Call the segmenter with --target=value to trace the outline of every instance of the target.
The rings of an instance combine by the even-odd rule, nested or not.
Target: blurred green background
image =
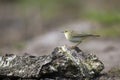
[[[26,41],[30,40],[38,36],[40,36],[59,27],[61,25],[63,25],[70,22],[70,23],[78,21],[91,22],[89,23],[98,24],[95,26],[99,26],[100,28],[96,30],[91,32],[92,33],[99,34],[105,38],[114,38],[119,39],[120,35],[120,28],[119,30],[120,22],[120,4],[119,6],[120,0],[0,0],[0,46],[1,50],[3,47],[12,47],[16,49],[20,49],[24,48]]]

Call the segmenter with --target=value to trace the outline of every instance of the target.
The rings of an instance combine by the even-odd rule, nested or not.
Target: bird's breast
[[[66,40],[67,38],[69,40],[70,39],[70,35],[67,33],[65,33]]]

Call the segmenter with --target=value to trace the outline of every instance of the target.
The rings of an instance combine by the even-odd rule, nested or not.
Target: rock
[[[0,57],[0,76],[3,77],[1,76],[5,77],[3,76],[9,77],[13,77],[28,78],[37,78],[39,77],[39,73],[43,65],[48,63],[51,62],[52,59],[51,58],[48,54],[48,56],[42,56],[36,57],[38,56],[33,56],[25,54],[24,56],[19,56],[12,54],[7,54],[7,55]]]
[[[0,76],[12,77],[27,78],[31,79],[34,78],[42,80],[76,80],[88,80],[92,79],[96,77],[96,75],[99,75],[100,73],[104,68],[104,64],[100,61],[96,55],[91,54],[87,54],[85,53],[77,47],[73,48],[71,48],[64,46],[59,46],[61,47],[56,47],[52,53],[52,54],[44,56],[34,56],[26,55],[22,56],[12,55],[8,55],[0,57]]]
[[[45,75],[47,73],[57,73],[57,77],[58,76],[64,77],[63,76],[68,78],[85,79],[91,79],[95,77],[97,75],[104,69],[104,65],[95,55],[91,54],[87,54],[83,52],[77,47],[73,49],[69,48],[65,46],[63,46],[55,48],[53,52],[52,53],[52,60],[51,64],[48,65],[50,66],[43,67],[42,70],[43,71],[45,72],[43,74]]]

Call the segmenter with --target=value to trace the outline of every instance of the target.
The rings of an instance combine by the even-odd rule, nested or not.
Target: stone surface
[[[56,47],[52,53],[52,54],[44,56],[36,56],[26,55],[22,56],[12,55],[14,54],[2,56],[0,58],[0,77],[5,76],[11,78],[9,77],[22,78],[36,79],[45,80],[75,80],[73,79],[80,80],[89,80],[94,79],[97,75],[101,74],[100,73],[104,68],[104,64],[100,61],[96,55],[90,54],[85,53],[77,47],[72,47],[60,46],[61,47]]]

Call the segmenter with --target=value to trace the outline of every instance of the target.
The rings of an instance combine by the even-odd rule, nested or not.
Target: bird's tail
[[[100,35],[92,35],[90,36],[96,37],[100,37]]]

